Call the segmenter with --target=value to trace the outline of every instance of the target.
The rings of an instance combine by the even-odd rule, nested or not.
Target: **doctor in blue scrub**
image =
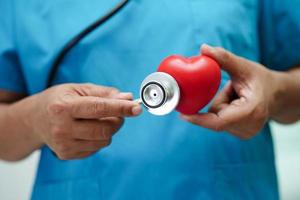
[[[52,86],[47,89],[47,82],[51,68],[61,50],[67,42],[100,17],[105,15],[118,4],[118,0],[60,0],[42,1],[0,0],[0,158],[12,161],[23,159],[37,149],[41,149],[41,157],[31,199],[102,199],[106,200],[137,199],[279,199],[272,139],[268,122],[271,118],[282,123],[293,123],[300,119],[300,67],[300,11],[300,1],[262,0],[229,0],[225,1],[193,0],[132,0],[117,13],[74,46],[62,60],[53,80]],[[222,65],[222,87],[209,108],[194,116],[181,116],[175,112],[163,117],[157,117],[145,112],[132,99],[138,97],[138,90],[141,82],[149,73],[154,72],[163,58],[172,54],[190,56],[198,54],[201,46],[201,53],[212,57]]]

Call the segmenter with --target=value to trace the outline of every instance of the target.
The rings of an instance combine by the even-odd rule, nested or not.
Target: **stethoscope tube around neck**
[[[97,28],[102,25],[117,13],[130,1],[128,0],[123,0],[119,3],[111,10],[105,15],[100,18],[96,21],[87,27],[69,41],[60,51],[53,63],[50,69],[46,84],[46,88],[47,88],[51,87],[53,83],[60,65],[68,53],[83,39]]]

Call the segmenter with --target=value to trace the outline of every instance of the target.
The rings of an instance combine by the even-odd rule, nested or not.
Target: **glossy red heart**
[[[210,102],[215,95],[220,85],[221,79],[221,70],[219,65],[216,61],[209,57],[203,55],[187,58],[176,55],[172,55],[174,56],[167,57],[160,65],[158,69],[159,72],[164,72],[170,74],[177,82],[180,88],[180,92],[181,94],[179,103],[176,110],[184,114],[196,114]]]

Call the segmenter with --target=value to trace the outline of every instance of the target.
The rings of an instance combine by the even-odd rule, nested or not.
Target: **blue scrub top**
[[[121,130],[114,137],[111,145],[92,156],[82,160],[68,161],[60,161],[50,151],[48,147],[43,147],[32,199],[102,199],[106,200],[135,199],[278,199],[278,192],[272,140],[268,124],[254,139],[243,141],[225,133],[217,133],[180,120],[176,111],[168,116],[158,117],[145,112],[141,117],[128,119]],[[273,69],[284,70],[300,61],[300,11],[300,0],[287,1],[277,0],[175,0],[132,0],[123,10],[86,38],[70,52],[61,65],[54,83],[74,82],[79,83],[91,82],[97,84],[116,87],[123,91],[132,91],[137,98],[141,81],[150,73],[154,72],[164,57],[173,54],[181,54],[187,56],[198,54],[200,45],[206,43],[223,47],[239,55],[264,64]],[[119,0],[52,0],[46,1],[0,0],[0,88],[31,95],[44,90],[49,70],[60,49],[65,45],[67,41],[116,5]],[[222,78],[222,86],[230,77],[223,71]]]

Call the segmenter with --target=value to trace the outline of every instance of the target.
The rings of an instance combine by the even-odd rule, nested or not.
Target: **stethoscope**
[[[171,112],[176,109],[180,102],[180,88],[178,83],[170,74],[162,72],[155,72],[146,77],[142,83],[140,87],[140,98],[136,100],[139,103],[144,105],[147,110],[151,113],[155,115],[165,115]],[[111,10],[106,14],[90,25],[74,37],[68,42],[66,44],[59,53],[50,69],[49,75],[47,81],[47,88],[52,85],[60,65],[66,56],[70,51],[76,45],[84,38],[92,32],[97,28],[102,25],[106,22],[122,9],[130,0],[122,0]]]
[[[164,115],[170,112],[175,108],[178,103],[180,95],[179,88],[175,80],[169,75],[162,73],[154,73],[147,77],[143,82],[141,86],[140,93],[140,99],[136,100],[140,103],[143,103],[150,113],[157,115]],[[58,55],[53,63],[52,67],[50,68],[50,72],[47,81],[47,88],[51,86],[55,78],[60,65],[66,56],[70,51],[76,45],[84,38],[115,15],[117,13],[130,1],[128,0],[123,0],[113,8],[113,9],[83,30],[68,42],[62,49]]]

